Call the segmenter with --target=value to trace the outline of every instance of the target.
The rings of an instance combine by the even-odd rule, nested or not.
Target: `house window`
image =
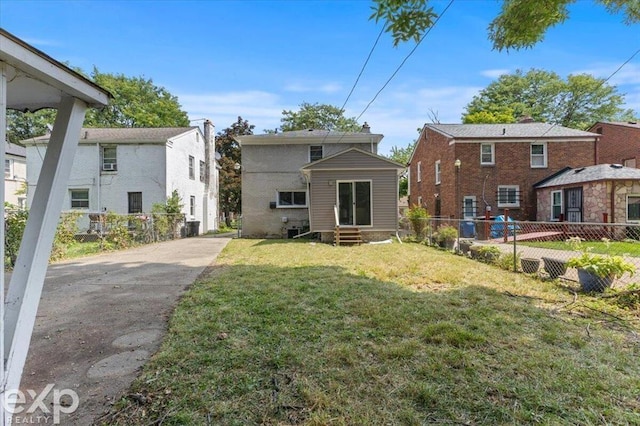
[[[191,217],[195,217],[196,205],[196,200],[195,196],[190,196],[189,212]]]
[[[195,160],[193,156],[189,156],[189,178],[193,180],[195,180]]]
[[[441,161],[439,160],[438,159],[435,163],[435,184],[440,184],[441,182]]]
[[[421,182],[421,162],[420,160],[417,164],[417,173],[416,171],[417,177],[417,182]]]
[[[625,167],[636,168],[636,158],[632,158],[630,159],[625,159],[624,161],[624,165]]]
[[[12,159],[5,159],[5,178],[12,178],[13,172],[12,174],[12,169],[13,163]]]
[[[627,195],[627,222],[640,222],[640,195]]]
[[[102,162],[102,171],[117,171],[117,146],[101,146]]]
[[[480,159],[481,165],[495,165],[495,145],[492,143],[484,143],[480,145],[481,152],[480,153],[481,157]]]
[[[418,206],[422,207],[423,203],[423,200],[422,196],[418,196],[418,203],[417,201]]]
[[[563,204],[562,191],[558,190],[559,191],[551,191],[551,221],[560,221],[563,210]]]
[[[70,191],[71,209],[89,209],[89,189],[72,189]]]
[[[277,196],[277,207],[292,208],[307,207],[306,195],[306,191],[278,191]]]
[[[323,158],[323,146],[310,146],[309,149],[309,161],[312,162],[319,160]]]
[[[532,143],[531,148],[530,163],[532,168],[547,168],[547,151],[545,143]]]
[[[200,168],[199,169],[200,174],[199,179],[200,177],[200,182],[205,182],[206,163],[204,161],[200,161],[199,164]]]
[[[503,207],[501,208],[519,207],[520,203],[519,196],[520,198],[519,186],[515,185],[503,185],[498,187],[497,207]]]

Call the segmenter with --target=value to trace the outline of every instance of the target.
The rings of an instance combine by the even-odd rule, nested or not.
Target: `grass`
[[[219,257],[216,268],[187,292],[177,306],[161,349],[149,362],[126,396],[103,418],[104,424],[223,425],[263,424],[267,425],[464,424],[639,424],[640,348],[637,333],[638,312],[619,309],[601,299],[575,295],[557,283],[540,281],[416,244],[367,245],[349,248],[299,242],[233,240]]]
[[[66,251],[64,256],[64,260],[87,256],[98,254],[104,252],[100,245],[100,242],[96,241],[97,242],[84,242],[82,243],[78,242],[67,246]]]
[[[606,243],[602,241],[586,241],[582,243],[584,247],[589,247],[593,253],[615,255],[621,255],[635,257],[640,257],[640,242],[633,240],[626,240],[624,241],[612,241]],[[563,250],[572,250],[570,245],[564,241],[530,242],[526,242],[518,242],[519,245],[541,248]]]

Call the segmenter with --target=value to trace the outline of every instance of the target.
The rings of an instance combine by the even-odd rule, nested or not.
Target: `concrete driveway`
[[[39,395],[48,384],[55,385],[44,400],[49,408],[54,397],[54,391],[72,390],[79,396],[79,404],[73,413],[63,413],[72,409],[73,399],[67,395],[59,398],[67,409],[63,409],[59,424],[70,425],[88,425],[101,415],[129,386],[141,367],[158,348],[166,330],[167,322],[179,297],[215,259],[231,238],[204,236],[154,244],[129,250],[103,254],[50,265],[46,278],[28,358],[23,375],[21,388],[28,398],[29,389]],[[24,413],[14,416],[14,420],[34,423],[39,412],[32,415]],[[52,424],[52,417],[45,423],[42,419],[38,423]],[[29,402],[23,406],[26,413]]]

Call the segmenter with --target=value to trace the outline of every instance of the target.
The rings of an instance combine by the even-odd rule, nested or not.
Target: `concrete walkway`
[[[61,415],[60,425],[89,425],[107,409],[125,391],[136,376],[140,368],[158,348],[165,333],[168,320],[179,297],[217,257],[231,238],[204,236],[154,244],[124,251],[103,254],[49,265],[21,388],[27,395],[28,389],[39,393],[49,384],[53,384],[55,390],[70,389],[79,395],[79,406],[73,413]],[[26,422],[35,422],[36,413],[28,419],[29,414],[15,415]],[[49,408],[53,397],[53,389],[45,400]]]

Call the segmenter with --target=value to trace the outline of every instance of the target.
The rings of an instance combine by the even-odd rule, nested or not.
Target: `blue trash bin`
[[[461,237],[464,238],[474,238],[475,236],[475,223],[472,221],[465,221],[467,222],[462,222],[461,231]]]

